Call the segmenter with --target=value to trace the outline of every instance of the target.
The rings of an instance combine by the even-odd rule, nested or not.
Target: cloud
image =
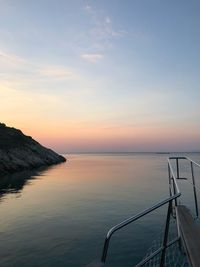
[[[95,63],[103,59],[103,55],[101,54],[82,54],[81,57],[82,58],[85,60],[86,60],[92,63]]]
[[[86,11],[90,12],[92,9],[92,7],[90,5],[86,5],[85,8]]]
[[[62,65],[47,64],[44,62],[37,63],[33,62],[27,58],[23,58],[19,56],[0,50],[0,77],[1,83],[4,82],[8,84],[12,84],[12,88],[21,88],[21,89],[29,87],[33,87],[33,84],[37,84],[38,87],[39,84],[46,83],[54,81],[56,82],[60,81],[62,83],[71,79],[77,80],[79,75],[75,71],[70,68],[66,66]]]
[[[67,78],[72,76],[73,74],[74,73],[70,70],[64,67],[56,66],[47,66],[43,68],[42,67],[39,71],[39,74],[45,76],[49,76],[59,78]]]
[[[0,50],[0,62],[5,64],[6,62],[6,64],[15,65],[23,65],[27,63],[26,60],[16,55],[12,54],[6,53]]]
[[[5,61],[11,62],[17,64],[25,63],[26,61],[26,60],[18,56],[10,54],[5,53],[1,51],[0,52],[0,60]]]
[[[86,5],[84,9],[85,9],[86,13],[87,13],[92,25],[88,31],[85,35],[90,43],[89,47],[98,47],[98,49],[91,51],[94,53],[105,51],[111,47],[115,39],[120,38],[127,34],[127,32],[121,29],[116,29],[112,20],[110,16],[106,14],[102,11],[100,11],[89,5]],[[88,50],[88,45],[87,47],[87,52]],[[93,43],[93,45],[90,44]]]
[[[108,16],[107,18],[106,16],[105,21],[107,24],[111,24],[111,20]]]

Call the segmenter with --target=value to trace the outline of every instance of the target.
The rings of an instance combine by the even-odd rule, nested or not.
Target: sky
[[[29,0],[0,0],[0,121],[7,125],[21,129],[25,134],[30,135],[44,145],[61,153],[82,152],[137,152],[172,151],[200,151],[200,109],[199,105],[200,91],[200,1],[196,0],[108,0]]]

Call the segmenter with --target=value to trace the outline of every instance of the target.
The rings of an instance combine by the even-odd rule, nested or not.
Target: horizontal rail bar
[[[181,195],[180,191],[179,193],[173,196],[166,199],[165,199],[157,204],[156,204],[150,208],[146,209],[143,211],[123,221],[110,229],[107,234],[107,238],[108,238],[116,231],[127,225],[136,220],[153,211],[164,205],[177,198]]]
[[[138,267],[142,266],[153,258],[160,253],[161,253],[163,248],[161,246],[160,248],[153,252],[151,255],[144,259],[139,263],[134,267]]]
[[[200,164],[197,163],[188,157],[169,157],[168,160],[169,161],[172,159],[182,159],[187,160],[191,162],[195,165],[199,167],[200,167]]]
[[[105,262],[109,245],[110,239],[113,234],[117,231],[129,224],[150,213],[155,210],[179,197],[180,197],[181,193],[179,192],[173,196],[167,198],[157,204],[154,205],[150,208],[146,209],[143,211],[123,221],[110,229],[107,234],[104,244],[103,252],[101,260],[103,262]]]
[[[161,247],[155,251],[150,255],[144,259],[139,263],[134,267],[138,267],[142,266],[150,260],[160,253],[161,253],[164,248],[162,247]],[[179,241],[180,237],[179,235],[178,237],[169,242],[168,243],[166,246],[167,248],[174,244],[175,243]]]
[[[176,157],[175,155],[174,157],[170,157],[168,158],[169,160],[174,159],[187,159],[187,157],[182,157],[178,156]]]
[[[180,160],[187,160],[193,164],[199,167],[200,167],[200,165],[189,158],[187,157],[169,157],[168,160],[169,173],[170,177],[169,178],[173,180],[173,182],[174,194],[149,208],[125,220],[111,228],[108,232],[105,239],[103,251],[101,260],[104,264],[105,263],[110,240],[112,236],[114,233],[122,228],[146,215],[157,209],[173,200],[177,201],[177,198],[181,196],[181,193],[178,186],[176,177],[173,170],[171,163],[171,160],[175,160],[173,159]],[[160,247],[160,248],[149,256],[149,257],[138,264],[137,267],[141,266],[154,257],[164,249],[166,249],[162,247]],[[180,234],[178,230],[178,237],[167,244],[167,247],[173,244],[180,239]],[[170,185],[169,183],[171,195],[172,193],[172,186],[170,182]],[[174,204],[177,205],[177,202]],[[143,264],[141,263],[144,262]]]

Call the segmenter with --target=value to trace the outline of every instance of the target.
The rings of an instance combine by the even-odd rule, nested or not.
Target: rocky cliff
[[[23,170],[27,170],[43,166],[46,166],[66,161],[66,160],[63,156],[59,155],[50,149],[46,148],[37,142],[29,136],[24,135],[20,130],[14,128],[8,127],[4,124],[0,122],[0,175],[5,174],[10,172],[14,172]]]

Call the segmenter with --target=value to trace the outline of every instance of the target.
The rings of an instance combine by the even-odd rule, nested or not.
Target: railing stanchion
[[[168,162],[168,171],[169,185],[169,193],[171,197],[172,195],[172,185],[171,180],[172,180],[171,176],[171,172],[170,167]]]
[[[160,263],[160,267],[164,267],[165,265],[165,257],[167,245],[168,239],[169,227],[170,221],[170,217],[172,210],[172,201],[170,201],[168,205],[168,208],[166,221],[164,235],[162,246],[161,258]]]
[[[106,238],[104,243],[103,254],[102,255],[101,262],[105,263],[108,249],[110,238],[108,239]]]
[[[196,216],[198,219],[198,203],[197,199],[196,188],[194,174],[193,162],[191,162],[191,168],[192,180],[193,186],[194,198],[195,202]]]
[[[177,191],[176,193],[176,188],[174,178],[173,180],[173,185],[174,195],[176,195]],[[177,206],[177,198],[174,199],[175,205],[176,208]]]
[[[177,182],[177,179],[180,179],[179,160],[184,159],[188,160],[191,164],[191,169],[193,186],[195,203],[196,214],[198,218],[198,205],[197,198],[195,181],[193,165],[200,167],[200,165],[189,158],[185,157],[169,157],[168,160],[168,167],[169,189],[170,197],[163,200],[149,208],[125,220],[111,228],[108,232],[104,244],[101,262],[105,264],[110,241],[113,234],[117,231],[131,223],[154,211],[168,203],[168,207],[166,220],[163,241],[162,246],[155,251],[146,258],[136,265],[138,267],[142,266],[153,258],[157,255],[161,253],[160,263],[160,267],[165,267],[165,261],[166,249],[173,244],[178,241],[181,247],[180,238],[179,217],[177,211],[178,199],[181,195]],[[168,243],[168,238],[170,223],[170,215],[172,214],[176,220],[177,226],[177,237],[173,240]],[[170,160],[176,160],[176,176],[173,170]],[[173,207],[175,211],[175,214],[173,214]]]
[[[177,177],[175,178],[179,179],[180,178],[179,175],[179,162],[177,157],[176,159],[176,163],[177,173]]]

